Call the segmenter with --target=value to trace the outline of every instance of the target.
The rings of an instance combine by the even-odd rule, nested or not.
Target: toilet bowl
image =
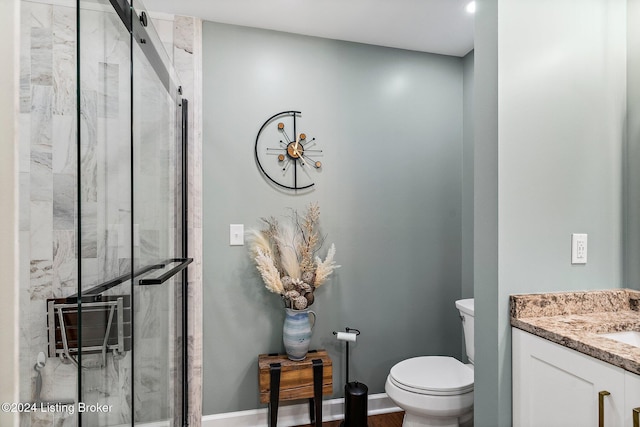
[[[395,404],[405,411],[403,427],[473,427],[474,372],[473,367],[473,299],[456,301],[456,306],[460,312],[465,336],[465,346],[470,364],[464,364],[455,358],[446,356],[422,356],[403,360],[392,367],[386,380],[385,391]]]

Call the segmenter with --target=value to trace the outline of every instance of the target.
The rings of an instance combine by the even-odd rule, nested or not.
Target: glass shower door
[[[78,121],[78,218],[79,242],[77,250],[80,261],[80,280],[77,303],[78,319],[77,355],[79,386],[78,392],[79,400],[78,419],[82,426],[117,426],[130,424],[133,419],[132,382],[133,368],[132,325],[132,246],[131,99],[131,34],[108,0],[77,1],[78,19],[78,64],[79,70],[78,103],[79,108]],[[71,333],[73,322],[70,317],[68,324]]]
[[[79,425],[93,427],[146,425],[163,426],[183,426],[185,389],[183,333],[185,321],[183,306],[185,267],[191,261],[184,258],[184,214],[182,138],[182,102],[170,62],[141,4],[120,0],[78,1],[78,186],[78,246],[80,285],[66,315],[60,318],[75,338],[71,359],[78,367]]]
[[[146,43],[135,43],[133,49],[133,133],[134,143],[133,162],[134,200],[133,219],[136,242],[134,249],[134,267],[138,268],[149,265],[160,265],[165,267],[134,280],[134,378],[135,418],[137,422],[152,422],[165,421],[169,425],[181,426],[183,389],[182,364],[182,274],[170,274],[185,265],[180,258],[182,251],[181,228],[183,211],[180,197],[182,180],[181,133],[181,113],[178,89],[170,75],[164,72],[170,68],[169,60],[162,51],[148,50],[149,45],[161,43],[142,17],[140,27],[134,26],[134,38]],[[133,2],[137,15],[144,16],[140,4]],[[164,281],[157,279],[163,274],[168,278]]]

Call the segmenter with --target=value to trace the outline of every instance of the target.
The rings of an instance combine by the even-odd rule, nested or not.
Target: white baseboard
[[[202,416],[202,427],[263,427],[268,425],[268,412],[267,408],[249,410]],[[309,405],[305,403],[304,404],[286,405],[281,405],[278,412],[278,425],[287,426],[291,426],[309,424]],[[386,413],[401,411],[385,393],[370,395],[368,398],[368,415],[376,415]],[[344,418],[344,398],[324,400],[322,409],[323,421],[339,420]]]

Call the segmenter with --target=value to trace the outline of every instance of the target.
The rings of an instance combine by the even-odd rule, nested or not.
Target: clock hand
[[[301,140],[304,134],[299,134],[301,135],[297,138],[296,138],[295,142],[291,147],[292,150],[294,155],[297,156],[296,158],[300,159],[303,166],[306,165],[306,161],[303,157],[303,150],[299,151],[298,152],[299,148],[303,148],[302,144],[300,144],[300,140]]]
[[[295,147],[294,147],[297,151],[298,146],[303,144],[299,144],[300,141],[305,140],[306,140],[306,134],[302,133],[301,132],[295,142]]]
[[[298,156],[298,157],[301,161],[303,165],[306,165],[306,162],[301,153],[299,153],[295,147],[295,145],[293,148],[294,154]]]

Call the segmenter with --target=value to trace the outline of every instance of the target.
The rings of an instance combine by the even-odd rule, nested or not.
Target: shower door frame
[[[154,281],[146,284],[159,284],[179,273],[181,277],[181,368],[181,425],[185,427],[189,426],[188,371],[188,271],[187,267],[194,259],[188,257],[187,213],[188,209],[188,100],[182,97],[182,88],[172,78],[154,44],[149,42],[150,38],[146,29],[148,16],[145,11],[141,11],[139,16],[130,0],[108,0],[129,34],[130,38],[131,96],[130,124],[131,164],[131,229],[132,261],[134,254],[133,250],[134,194],[133,188],[134,170],[133,160],[134,144],[133,54],[134,42],[138,45],[167,92],[175,102],[179,128],[177,133],[182,140],[176,139],[176,149],[180,147],[181,178],[180,193],[177,197],[181,200],[181,219],[176,228],[180,230],[181,254],[179,259],[171,259],[166,262],[182,262],[179,266],[166,273],[160,281]],[[70,296],[69,301],[75,299],[80,313],[83,303],[93,302],[100,293],[129,280],[133,290],[134,278],[160,266],[150,266],[134,271],[132,262],[132,271],[128,274],[105,282],[82,292],[82,262],[78,262],[77,268],[79,281],[77,294]],[[80,93],[81,89],[80,62],[82,57],[81,50],[80,29],[81,23],[80,0],[76,0],[77,42],[76,46],[77,64],[77,157],[81,159],[81,112]],[[78,260],[81,260],[82,237],[81,202],[79,197],[77,202],[78,216],[77,221],[78,233],[77,241],[78,247]],[[132,356],[131,397],[131,425],[135,426],[134,371],[134,360]],[[82,351],[78,352],[78,402],[82,401],[83,390],[82,383]],[[77,170],[77,184],[79,189],[83,181],[79,160]],[[131,353],[135,347],[133,338],[134,332],[132,317]],[[78,338],[78,347],[82,349],[82,333]],[[82,426],[82,415],[78,412],[78,425]],[[78,328],[81,328],[81,315],[78,319]],[[133,310],[133,291],[131,295],[131,307]]]

